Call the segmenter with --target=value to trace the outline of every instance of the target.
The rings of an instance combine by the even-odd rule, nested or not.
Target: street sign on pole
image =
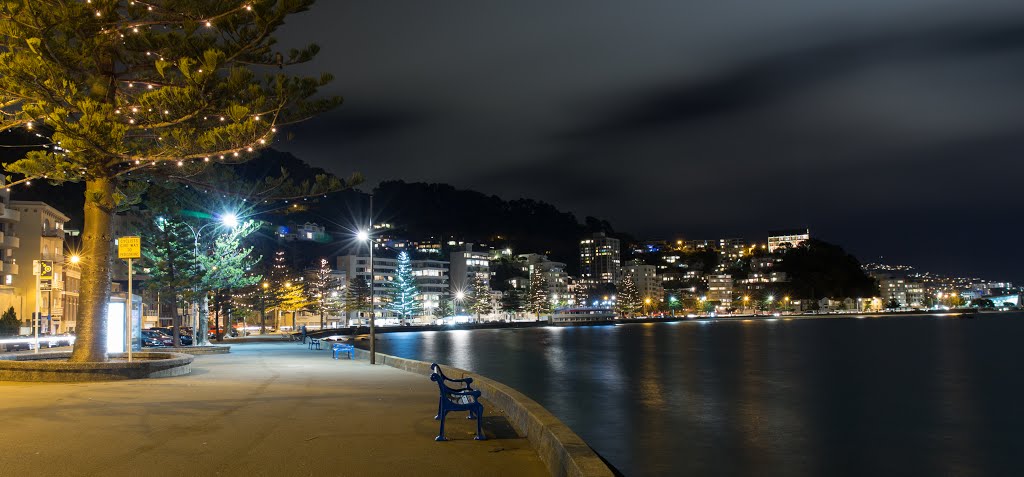
[[[118,257],[122,259],[127,259],[128,265],[127,295],[125,301],[126,305],[125,314],[125,328],[126,332],[125,341],[126,352],[128,361],[132,362],[132,312],[133,300],[132,291],[133,259],[137,259],[141,258],[141,238],[138,236],[123,236],[118,239]]]
[[[122,259],[136,259],[141,258],[141,238],[138,236],[125,236],[118,239],[118,257]]]

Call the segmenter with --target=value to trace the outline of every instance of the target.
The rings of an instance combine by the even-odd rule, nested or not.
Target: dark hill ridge
[[[608,222],[590,217],[581,224],[572,213],[563,212],[550,204],[526,198],[508,200],[471,190],[457,189],[451,185],[438,183],[409,183],[399,180],[389,180],[380,183],[374,190],[375,221],[395,224],[395,235],[414,240],[432,237],[469,242],[483,242],[502,247],[511,247],[516,253],[535,252],[548,254],[552,260],[565,262],[573,274],[578,267],[578,240],[590,231],[614,232]],[[305,210],[281,215],[265,215],[263,219],[276,223],[294,223],[315,222],[326,226],[343,243],[349,230],[364,221],[368,208],[368,194],[354,189],[338,193],[310,202]],[[283,167],[295,181],[310,180],[326,171],[309,165],[290,153],[268,148],[251,161],[233,167],[240,176],[251,181],[261,181],[268,176],[278,176]],[[69,228],[81,228],[84,187],[83,183],[69,183],[57,186],[35,181],[31,187],[18,187],[10,196],[15,200],[40,200],[49,203],[72,218]],[[334,243],[317,246],[301,251],[300,255],[334,255],[347,252],[347,248]],[[10,132],[1,135],[0,144],[35,144],[34,138]],[[0,162],[12,162],[26,152],[21,148],[0,148]]]

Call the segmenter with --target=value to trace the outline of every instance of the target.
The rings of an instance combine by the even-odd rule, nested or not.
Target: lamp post
[[[270,283],[264,281],[261,286],[261,323],[260,334],[262,335],[266,333],[265,326],[265,322],[266,302],[265,304],[266,293]]]
[[[238,225],[238,219],[236,215],[232,213],[225,213],[220,216],[218,221],[208,223],[203,225],[196,229],[186,222],[181,222],[193,233],[194,239],[194,265],[198,270],[199,243],[199,239],[203,230],[212,225],[222,225],[232,229]],[[200,313],[198,299],[198,286],[194,287],[195,292],[196,291],[193,304],[195,309],[195,322],[193,323],[194,337],[194,344],[199,344],[201,335],[204,342],[207,334],[209,330],[202,330],[202,336],[198,328],[198,322]],[[174,328],[174,347],[180,346],[180,324]]]
[[[373,195],[369,194],[369,225],[367,229],[358,232],[357,237],[358,241],[366,241],[369,249],[369,264],[368,269],[370,277],[369,284],[370,314],[369,320],[370,340],[370,365],[375,364],[375,315],[374,286],[375,282],[373,256],[373,243],[371,234],[373,226],[372,222],[373,212]]]

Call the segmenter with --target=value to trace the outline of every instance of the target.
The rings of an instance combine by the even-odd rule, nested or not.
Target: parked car
[[[183,328],[180,332],[179,338],[182,346],[189,346],[193,344],[193,338],[190,333],[186,332]],[[152,330],[157,331],[173,338],[174,326],[170,327],[154,327],[149,329]]]
[[[142,346],[147,347],[173,346],[173,337],[167,335],[158,331],[152,330],[142,330]]]

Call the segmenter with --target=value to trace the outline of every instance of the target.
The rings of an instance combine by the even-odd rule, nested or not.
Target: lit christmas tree
[[[484,275],[477,273],[474,278],[471,289],[471,293],[469,297],[469,307],[472,312],[476,314],[478,321],[482,315],[491,313],[493,308],[491,300],[489,285]]]
[[[390,302],[387,309],[399,317],[403,326],[406,324],[406,320],[421,312],[421,304],[418,298],[419,293],[412,274],[411,262],[408,253],[403,251],[398,256],[398,262],[394,280],[390,285]]]
[[[23,176],[6,187],[37,180],[85,183],[84,222],[81,233],[82,250],[80,300],[76,342],[70,360],[74,362],[107,362],[106,324],[112,277],[114,212],[138,198],[150,179],[190,183],[212,162],[244,162],[273,141],[280,125],[299,121],[340,104],[341,98],[313,99],[318,89],[331,81],[330,75],[303,77],[285,74],[283,68],[311,60],[319,50],[315,45],[282,52],[272,36],[290,15],[307,10],[311,1],[228,1],[186,0],[170,2],[33,0],[2,3],[0,14],[0,131],[20,129],[39,134],[48,147],[34,148],[4,169]],[[339,182],[324,175],[315,181],[326,190],[337,190]]]
[[[535,314],[538,318],[543,315],[551,312],[552,305],[548,282],[542,273],[535,271],[530,279],[528,294],[527,311]]]
[[[321,258],[319,261],[319,266],[309,283],[307,290],[310,299],[312,303],[311,311],[319,314],[320,320],[320,329],[325,329],[325,315],[330,315],[340,311],[340,300],[338,286],[332,275],[332,270],[327,259]]]
[[[616,300],[616,305],[620,313],[624,316],[631,316],[639,310],[642,304],[639,292],[631,274],[625,274],[621,280],[618,289]]]

